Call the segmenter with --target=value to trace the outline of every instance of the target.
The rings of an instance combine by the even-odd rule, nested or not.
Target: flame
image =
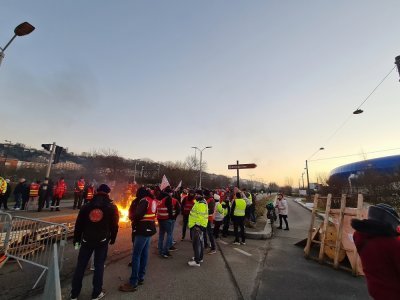
[[[121,203],[116,203],[116,205],[118,209],[120,217],[119,220],[120,223],[126,223],[130,222],[129,215],[129,209],[130,203],[124,205]]]

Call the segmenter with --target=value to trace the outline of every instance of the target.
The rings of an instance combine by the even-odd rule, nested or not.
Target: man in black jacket
[[[144,187],[141,187],[137,190],[136,199],[129,209],[129,215],[132,222],[132,229],[134,237],[134,241],[132,257],[132,271],[131,276],[128,282],[120,286],[119,290],[123,292],[133,292],[137,290],[138,285],[143,285],[149,254],[151,238],[156,232],[155,222],[156,218],[157,202],[150,194],[148,190]]]
[[[118,231],[119,214],[117,208],[109,197],[110,189],[106,184],[101,184],[97,190],[97,194],[92,201],[82,207],[78,215],[75,226],[74,237],[74,244],[76,249],[80,247],[79,255],[77,264],[72,282],[71,299],[77,299],[81,291],[83,276],[89,260],[94,251],[94,267],[92,299],[97,300],[102,298],[106,295],[102,289],[103,282],[104,264],[107,256],[108,244],[114,244]]]

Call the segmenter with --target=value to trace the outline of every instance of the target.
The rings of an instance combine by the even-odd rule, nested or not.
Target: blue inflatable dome
[[[400,165],[400,155],[391,156],[383,157],[361,161],[344,165],[336,168],[331,171],[330,177],[335,177],[348,178],[352,174],[357,174],[366,170],[372,170],[383,173],[393,173],[399,171]]]

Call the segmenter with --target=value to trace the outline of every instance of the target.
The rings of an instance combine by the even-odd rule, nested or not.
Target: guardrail
[[[3,260],[0,264],[0,268],[11,258],[16,260],[22,270],[21,262],[32,264],[43,269],[40,275],[34,284],[33,289],[37,286],[43,276],[48,269],[51,261],[52,245],[56,244],[57,248],[60,270],[62,267],[64,248],[67,242],[68,231],[68,227],[64,225],[35,219],[17,216],[10,218],[12,216],[4,216],[4,214],[0,214],[1,235],[4,239],[3,243],[0,243],[0,250],[2,244],[4,249]],[[1,220],[5,220],[2,224]]]

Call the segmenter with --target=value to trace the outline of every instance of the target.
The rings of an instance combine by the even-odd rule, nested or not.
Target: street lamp
[[[5,55],[4,52],[17,36],[24,36],[30,34],[33,30],[34,32],[35,27],[30,24],[31,23],[25,22],[20,24],[14,29],[14,35],[6,45],[2,48],[0,46],[0,64]]]
[[[320,147],[317,151],[312,154],[305,162],[306,166],[305,168],[306,172],[307,184],[307,195],[311,194],[310,193],[310,189],[309,176],[308,159],[309,160],[320,151],[324,150],[325,149],[324,147]]]
[[[197,147],[191,147],[197,149],[200,153],[199,170],[199,184],[198,188],[201,189],[202,177],[202,153],[205,149],[212,148],[212,146],[207,146],[202,149],[201,149]]]

